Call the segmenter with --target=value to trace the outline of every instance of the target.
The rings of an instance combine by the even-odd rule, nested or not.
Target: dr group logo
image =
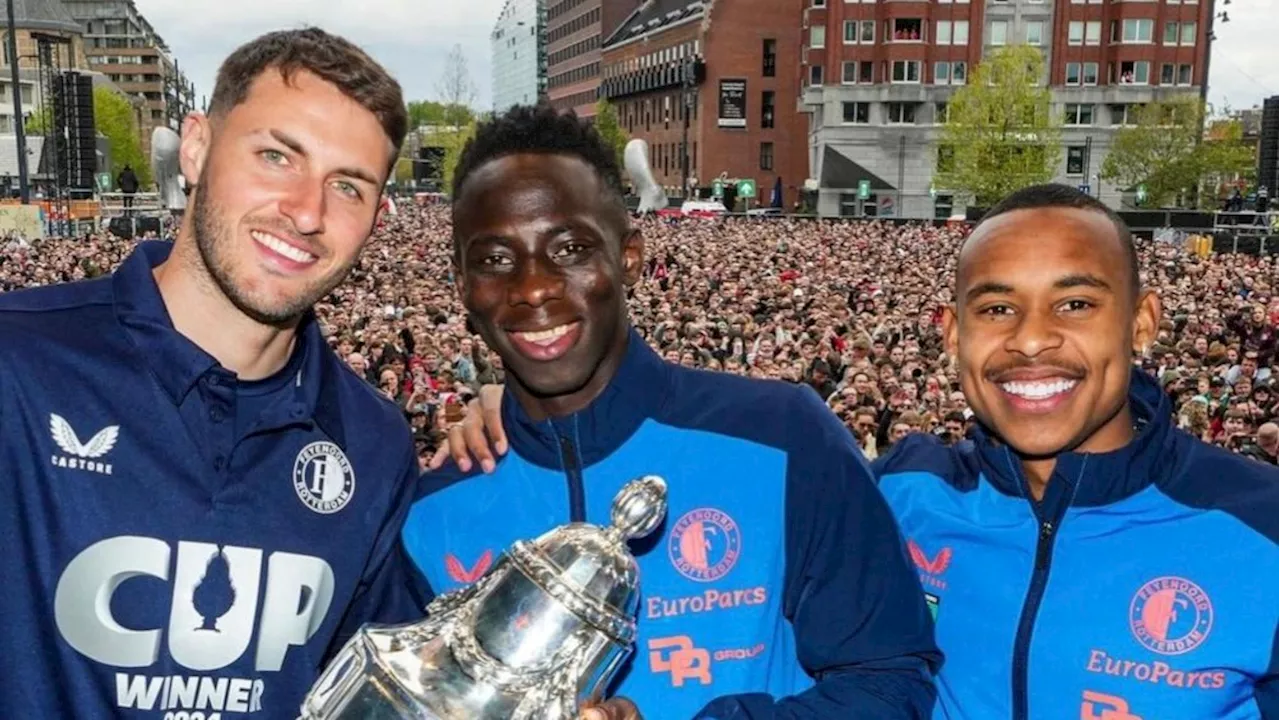
[[[683,687],[687,681],[695,681],[701,685],[711,685],[713,681],[712,662],[738,661],[754,659],[764,651],[765,643],[759,643],[749,648],[734,648],[712,651],[695,645],[691,637],[686,635],[650,639],[647,645],[650,669],[654,674],[669,673],[672,687]]]
[[[1207,639],[1213,624],[1213,606],[1204,590],[1190,580],[1173,576],[1165,576],[1149,581],[1139,589],[1131,601],[1129,613],[1130,628],[1135,638],[1148,649],[1163,655],[1180,655],[1196,649]]]
[[[668,538],[668,553],[674,567],[685,577],[698,582],[712,582],[724,577],[732,570],[741,554],[742,542],[740,527],[733,518],[723,511],[713,508],[699,508],[684,514],[674,525]]]

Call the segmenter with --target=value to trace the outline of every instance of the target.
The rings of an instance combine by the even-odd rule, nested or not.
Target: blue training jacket
[[[1194,720],[1277,717],[1278,494],[1276,468],[1214,448],[1172,427],[1170,401],[1147,374],[1134,370],[1129,399],[1139,430],[1128,446],[1106,454],[1061,454],[1040,506],[1030,501],[1020,462],[1009,449],[984,435],[949,449],[930,436],[912,435],[874,464],[880,486],[896,514],[937,620],[937,638],[948,659],[939,677],[937,718],[1079,718],[1083,720]]]
[[[0,548],[0,719],[240,720],[294,718],[329,654],[364,622],[401,622],[421,618],[425,598],[412,592],[417,575],[397,539],[419,472],[407,425],[396,409],[337,360],[313,320],[306,323],[277,395],[237,430],[237,378],[173,327],[151,272],[171,246],[142,243],[113,276],[0,295]]]
[[[931,676],[941,660],[933,641],[930,617],[891,515],[850,435],[809,388],[681,368],[664,362],[632,331],[626,356],[609,385],[589,407],[568,417],[531,422],[509,391],[501,407],[510,448],[490,476],[448,468],[425,476],[402,535],[406,548],[435,592],[450,591],[478,578],[513,541],[535,537],[570,520],[608,525],[611,502],[622,485],[640,475],[657,474],[667,479],[669,508],[665,523],[644,542],[636,542],[642,594],[635,653],[610,693],[631,698],[647,718],[925,718],[935,699]]]

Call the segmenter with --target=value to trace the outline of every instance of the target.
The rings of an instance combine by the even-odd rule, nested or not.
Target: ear
[[[638,229],[633,229],[624,237],[622,248],[623,278],[626,286],[633,286],[640,280],[644,259],[644,248],[645,242],[642,232]]]
[[[194,187],[197,183],[205,165],[212,142],[213,129],[210,119],[202,113],[190,113],[183,120],[179,152],[180,169],[187,186]]]
[[[944,349],[947,355],[952,358],[958,358],[959,321],[955,305],[948,304],[943,306],[941,319],[942,325],[942,336],[944,344]]]
[[[1160,318],[1162,317],[1162,302],[1156,291],[1148,289],[1141,292],[1136,304],[1134,318],[1132,348],[1135,355],[1143,355],[1155,340],[1158,334]]]

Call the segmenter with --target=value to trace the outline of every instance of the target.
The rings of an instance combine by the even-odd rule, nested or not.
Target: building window
[[[761,142],[760,146],[759,169],[764,170],[773,170],[774,158],[774,146],[772,142]]]
[[[1161,72],[1160,85],[1173,85],[1175,81],[1175,68],[1174,64],[1166,63],[1161,66]]]
[[[1085,25],[1085,44],[1093,46],[1099,45],[1101,33],[1101,21],[1088,21]]]
[[[1026,43],[1034,46],[1038,46],[1043,44],[1044,21],[1028,21],[1026,24]]]
[[[887,120],[889,124],[914,124],[917,104],[906,102],[889,102],[887,105]]]
[[[1134,104],[1119,104],[1110,106],[1112,125],[1119,126],[1129,126],[1138,124],[1139,115],[1145,105],[1138,103]]]
[[[1127,43],[1148,43],[1152,42],[1154,19],[1126,19],[1121,22],[1112,20],[1112,41]]]
[[[1120,64],[1120,73],[1119,84],[1132,84],[1145,85],[1149,83],[1149,77],[1150,63],[1147,61],[1125,61]]]
[[[969,23],[966,19],[961,21],[938,21],[935,36],[935,42],[939,45],[967,45],[969,37]]]
[[[768,38],[763,40],[763,60],[762,75],[765,77],[773,77],[776,75],[777,43],[776,39]]]
[[[762,91],[761,102],[761,128],[773,128],[775,120],[775,91]]]
[[[937,150],[936,159],[936,171],[940,173],[950,172],[954,170],[954,147],[947,145],[939,145]]]
[[[935,205],[935,219],[941,220],[945,220],[951,217],[953,210],[953,196],[949,194],[937,194],[934,199]]]
[[[1181,86],[1188,86],[1192,84],[1192,64],[1180,64],[1178,67],[1178,75],[1177,84]]]
[[[825,33],[826,27],[823,25],[815,25],[810,27],[810,43],[809,47],[812,49],[821,49],[825,47]]]
[[[924,40],[923,21],[919,18],[898,18],[891,21],[886,21],[887,29],[891,32],[890,36],[895,42],[912,41],[918,42]]]
[[[1002,46],[1007,44],[1008,22],[1003,20],[991,21],[989,37],[989,44],[995,46]]]
[[[823,83],[823,69],[821,65],[815,65],[810,67],[810,86],[821,86]]]
[[[961,85],[965,84],[966,76],[966,63],[963,61],[943,61],[935,63],[934,76],[933,80],[934,84],[939,85],[954,84]]]
[[[917,83],[921,82],[920,75],[920,61],[899,61],[894,61],[892,65],[892,82],[897,83]]]
[[[875,20],[845,20],[843,27],[843,40],[844,44],[865,44],[874,43],[875,33]]]
[[[1084,164],[1085,146],[1068,146],[1067,152],[1066,175],[1082,175],[1084,171]]]
[[[1196,30],[1197,26],[1195,22],[1181,23],[1180,44],[1184,46],[1194,46],[1196,43]]]
[[[866,124],[870,122],[869,118],[870,114],[870,103],[864,102],[842,102],[842,122],[849,124]]]
[[[1069,62],[1065,66],[1065,85],[1081,85],[1081,63]]]
[[[857,80],[858,61],[844,61],[842,64],[842,84],[855,84]]]
[[[859,70],[858,83],[873,83],[873,71],[874,65],[873,61],[861,61],[859,64]]]
[[[1065,111],[1064,124],[1085,126],[1093,124],[1093,105],[1089,104],[1066,104]]]

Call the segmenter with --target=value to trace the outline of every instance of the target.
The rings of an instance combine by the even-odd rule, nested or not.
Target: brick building
[[[593,117],[600,84],[601,53],[600,48],[606,34],[623,20],[640,4],[640,0],[546,0],[546,83],[548,100],[556,109],[563,110],[573,109],[581,117]]]
[[[804,0],[802,11],[801,107],[813,117],[809,160],[820,185],[818,210],[825,215],[889,214],[913,217],[944,217],[962,210],[945,188],[932,187],[937,163],[936,143],[950,97],[984,55],[1006,44],[1029,44],[1043,52],[1055,112],[1063,119],[1063,154],[1056,181],[1081,186],[1113,207],[1120,204],[1123,190],[1100,182],[1097,175],[1116,129],[1130,122],[1136,105],[1201,92],[1213,0],[1158,0],[1154,2],[1087,0],[887,1]],[[861,181],[869,182],[873,197],[861,201],[856,191]]]
[[[802,0],[741,0],[737,2],[649,0],[618,25],[603,45],[601,94],[615,104],[622,125],[630,135],[648,141],[655,176],[673,197],[681,194],[684,174],[682,149],[687,124],[689,176],[705,196],[716,176],[755,179],[758,191],[752,205],[769,205],[776,182],[781,178],[783,208],[793,206],[808,175],[806,115],[796,112],[797,80],[794,62],[799,55],[798,21]]]

